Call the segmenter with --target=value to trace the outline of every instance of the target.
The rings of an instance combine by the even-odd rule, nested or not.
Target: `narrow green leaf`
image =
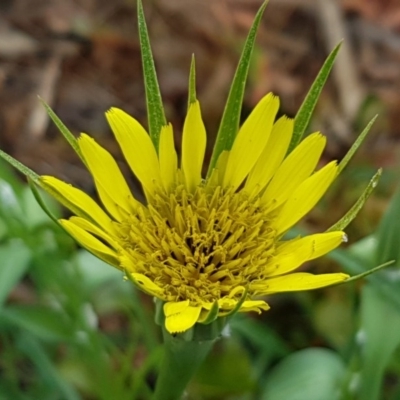
[[[58,393],[59,398],[67,400],[80,400],[81,398],[77,391],[61,374],[50,358],[48,350],[41,343],[41,342],[32,336],[29,331],[24,331],[19,334],[16,346],[19,352],[27,356],[30,361],[36,368],[39,374],[38,380],[43,382],[44,386],[50,389],[54,392]],[[46,397],[49,398],[54,398],[54,395]]]
[[[71,146],[73,149],[81,159],[85,165],[85,161],[76,139],[75,137],[63,123],[60,119],[51,108],[43,99],[39,97],[39,99],[43,105],[46,110],[47,113],[53,122]]]
[[[311,118],[314,109],[334,63],[342,43],[341,41],[329,55],[326,60],[312,85],[295,118],[293,134],[288,153],[290,152],[297,146],[305,132]]]
[[[14,242],[10,242],[0,247],[0,308],[2,307],[9,294],[14,287],[21,279],[28,269],[31,256],[31,252],[22,241],[18,241]]]
[[[376,255],[376,262],[384,262],[390,259],[395,259],[399,266],[400,264],[400,250],[399,246],[400,228],[399,219],[400,221],[400,186],[392,198],[388,207],[380,223],[377,233],[377,237],[378,243]]]
[[[338,231],[342,230],[346,227],[353,221],[360,211],[377,185],[382,174],[382,169],[379,169],[375,175],[373,176],[368,185],[364,191],[356,202],[346,214],[337,222],[328,229],[327,232]]]
[[[351,147],[345,156],[340,163],[338,167],[338,171],[339,173],[344,169],[364,140],[366,136],[369,132],[378,115],[376,115],[368,124],[361,133]]]
[[[361,302],[361,330],[364,334],[366,339],[361,345],[362,363],[362,367],[360,371],[361,379],[357,398],[361,399],[378,400],[383,398],[383,386],[385,371],[389,364],[391,359],[395,359],[395,352],[400,343],[400,316],[399,309],[388,303],[384,297],[370,285],[365,285],[362,291]]]
[[[27,177],[28,177],[35,182],[39,182],[39,175],[38,175],[33,171],[15,159],[11,156],[1,150],[0,151],[0,157],[2,158],[10,164],[20,172]]]
[[[195,57],[193,53],[190,69],[189,82],[189,90],[188,105],[188,109],[190,105],[191,104],[195,102],[196,102],[196,80],[195,61]]]
[[[220,125],[215,144],[208,171],[208,178],[215,166],[219,156],[224,150],[230,150],[234,141],[236,135],[239,128],[242,104],[244,93],[251,57],[253,50],[257,31],[264,11],[267,5],[268,1],[264,1],[255,18],[246,40],[236,72],[232,82],[229,94]]]
[[[149,129],[149,134],[158,153],[159,142],[159,138],[162,126],[166,125],[166,120],[163,107],[162,100],[157,78],[151,47],[141,0],[138,0],[137,4],[138,20],[138,25],[144,77]]]

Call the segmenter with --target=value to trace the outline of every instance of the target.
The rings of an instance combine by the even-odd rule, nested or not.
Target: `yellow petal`
[[[77,226],[92,234],[93,234],[102,239],[106,242],[116,250],[118,250],[122,247],[118,244],[118,242],[113,239],[108,233],[110,233],[110,231],[106,232],[105,230],[100,228],[84,218],[72,216],[69,220],[69,221],[73,223]],[[114,232],[114,227],[113,230]]]
[[[247,300],[249,301],[244,301],[239,310],[239,312],[248,312],[255,311],[259,313],[263,310],[265,311],[269,309],[270,307],[265,301],[259,300]]]
[[[164,290],[157,285],[150,279],[144,275],[139,273],[131,273],[131,276],[133,280],[141,290],[142,290],[146,293],[159,298],[162,298],[164,291]]]
[[[276,227],[278,235],[286,231],[297,222],[312,209],[325,193],[337,175],[338,169],[336,162],[333,161],[307,179],[299,185],[289,198],[280,211],[274,223]]]
[[[176,178],[177,172],[177,156],[176,151],[174,145],[174,139],[172,125],[168,123],[168,125],[162,127],[160,136],[159,149],[159,158],[161,178],[164,188],[168,191],[170,190]]]
[[[283,116],[273,126],[270,137],[260,157],[250,173],[245,184],[246,191],[254,195],[261,191],[268,183],[271,179],[279,166],[282,162],[286,154],[292,136],[293,128],[293,120]]]
[[[99,240],[89,233],[69,220],[59,220],[60,223],[65,230],[77,241],[86,249],[97,257],[101,259],[111,265],[121,270],[118,254],[113,250],[108,247]]]
[[[99,226],[110,232],[114,231],[111,219],[92,198],[82,191],[56,178],[49,176],[43,176],[40,178],[41,182],[41,187],[58,200],[58,201],[77,215],[92,221]]]
[[[305,138],[289,155],[283,162],[276,172],[266,189],[263,195],[263,201],[268,204],[272,204],[277,207],[283,203],[291,194],[314,170],[318,162],[326,143],[326,138],[319,133],[314,133]]]
[[[139,180],[147,192],[153,194],[155,187],[161,184],[160,168],[156,150],[152,142],[150,137],[140,123],[123,111],[117,108],[111,108],[106,114],[107,119],[119,144],[124,156],[133,172]]]
[[[240,129],[233,144],[226,167],[223,183],[223,187],[233,187],[233,191],[237,189],[252,169],[259,158],[268,140],[279,106],[279,99],[270,93],[262,98]]]
[[[84,133],[78,138],[78,143],[92,175],[93,175],[97,190],[104,205],[113,217],[119,221],[121,221],[125,213],[131,213],[135,207],[135,202],[127,184],[117,164],[111,154],[95,142],[96,141]]]
[[[182,142],[182,167],[187,187],[190,192],[194,191],[196,187],[200,184],[202,179],[201,175],[206,145],[206,131],[202,119],[200,105],[198,101],[190,104],[188,112],[184,124]]]
[[[202,307],[199,306],[195,307],[189,305],[189,300],[178,302],[169,302],[164,304],[164,313],[166,318],[165,323],[166,330],[170,333],[176,333],[183,332],[193,327],[199,318]]]
[[[336,273],[315,275],[308,273],[294,273],[269,279],[261,283],[255,283],[251,285],[251,290],[264,295],[281,292],[299,291],[316,289],[319,288],[332,285],[343,281],[349,278],[348,274],[340,273]]]
[[[302,265],[304,262],[318,258],[328,253],[337,247],[346,240],[346,236],[344,232],[340,231],[325,233],[311,235],[298,239],[294,239],[284,243],[279,246],[270,262],[268,262],[265,268],[269,276],[275,276],[284,274],[292,271]]]

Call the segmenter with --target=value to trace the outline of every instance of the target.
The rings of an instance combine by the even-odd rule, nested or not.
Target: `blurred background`
[[[379,185],[354,222],[347,229],[350,247],[305,268],[320,272],[343,270],[355,274],[394,258],[399,252],[400,199],[391,200],[399,182],[400,134],[400,4],[399,0],[271,0],[260,26],[243,107],[243,119],[265,93],[272,91],[281,98],[281,113],[294,117],[329,52],[343,39],[343,45],[330,78],[320,98],[308,131],[319,130],[329,137],[323,160],[341,159],[374,114],[380,114],[364,144],[316,210],[300,225],[303,232],[324,231],[354,204],[379,166],[385,169]],[[155,380],[161,340],[158,328],[152,323],[153,301],[137,292],[119,274],[79,248],[39,209],[24,180],[0,163],[0,400],[37,399],[148,399]],[[103,115],[111,105],[122,108],[147,126],[135,0],[0,0],[0,147],[39,174],[51,174],[94,194],[92,179],[48,117],[37,96],[43,97],[73,133],[87,132],[112,152],[128,176],[128,172]],[[396,265],[364,282],[302,294],[276,296],[270,299],[272,310],[260,316],[239,317],[232,323],[230,339],[220,342],[190,389],[189,399],[265,399],[269,400],[400,399],[400,280]],[[188,74],[192,53],[196,55],[197,91],[209,137],[208,158],[242,46],[261,0],[149,0],[143,1],[166,113],[175,128],[177,148],[187,103]],[[48,205],[56,215],[68,215],[49,199]],[[140,198],[137,183],[129,176],[134,191]]]

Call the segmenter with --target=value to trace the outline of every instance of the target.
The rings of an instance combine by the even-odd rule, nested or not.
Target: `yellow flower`
[[[140,289],[164,302],[165,326],[170,333],[184,332],[199,322],[209,321],[211,311],[215,312],[215,317],[227,315],[240,305],[241,312],[267,310],[270,306],[259,297],[279,292],[295,291],[319,288],[346,280],[348,276],[342,273],[315,275],[303,272],[293,272],[305,262],[324,255],[347,240],[343,231],[316,234],[283,241],[284,234],[315,206],[337,176],[338,168],[335,161],[315,171],[327,140],[318,132],[308,136],[286,157],[293,130],[293,120],[283,117],[275,121],[279,105],[278,98],[269,93],[258,104],[240,129],[229,152],[223,152],[208,179],[202,178],[202,173],[206,143],[206,133],[198,100],[190,105],[183,128],[181,161],[179,166],[171,125],[163,126],[160,136],[159,149],[155,148],[145,129],[134,119],[121,110],[113,108],[107,112],[106,116],[130,168],[142,184],[147,204],[142,204],[135,199],[112,156],[85,133],[80,136],[78,144],[85,163],[93,177],[102,205],[98,204],[82,191],[53,177],[41,176],[42,187],[57,198],[76,215],[67,220],[63,219],[59,222],[81,245],[100,258],[126,273]]]

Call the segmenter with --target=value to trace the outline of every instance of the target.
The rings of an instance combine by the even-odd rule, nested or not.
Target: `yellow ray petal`
[[[160,168],[156,150],[152,142],[150,137],[138,121],[123,111],[117,108],[112,108],[106,113],[106,117],[110,125],[124,155],[131,169],[148,193],[152,194],[156,186],[160,186],[161,183]]]
[[[84,218],[72,216],[69,221],[73,223],[77,226],[92,234],[93,234],[102,239],[106,242],[117,251],[122,247],[114,240],[113,236],[114,230],[114,226],[113,229],[112,236],[109,233],[111,233],[110,231],[106,231],[100,228]]]
[[[173,129],[171,124],[162,127],[160,136],[159,149],[159,158],[161,178],[164,188],[168,191],[170,190],[176,178],[177,172],[177,156],[176,151],[174,146],[174,142]]]
[[[312,209],[324,194],[331,184],[337,175],[338,168],[336,162],[333,161],[311,176],[299,185],[289,198],[280,211],[274,223],[277,230],[278,235],[286,231],[297,222]]]
[[[169,302],[164,304],[164,313],[166,318],[165,323],[166,330],[170,333],[176,333],[183,332],[193,327],[197,321],[200,315],[201,310],[201,306],[194,307],[189,305],[189,300],[178,302]]]
[[[131,273],[131,276],[133,280],[141,290],[142,290],[146,293],[159,298],[163,299],[163,296],[164,290],[157,285],[150,279],[144,275],[139,273]]]
[[[56,178],[49,176],[42,176],[40,179],[42,188],[58,200],[58,201],[77,215],[92,221],[99,226],[110,232],[114,231],[111,219],[92,198],[82,191]]]
[[[267,311],[270,307],[265,301],[261,300],[247,300],[249,301],[244,301],[239,310],[239,312],[246,312],[255,311],[261,314],[261,310]]]
[[[269,277],[285,274],[292,271],[300,266],[306,261],[315,259],[324,255],[333,250],[346,240],[346,236],[344,232],[340,231],[325,233],[311,235],[298,239],[294,239],[284,243],[279,246],[270,262],[268,262],[265,269]]]
[[[235,191],[244,180],[251,170],[259,158],[269,138],[270,134],[279,106],[279,99],[270,93],[262,98],[240,129],[233,144],[226,167],[223,182],[224,187],[232,187]]]
[[[69,220],[65,220],[61,219],[63,220],[59,220],[60,223],[67,232],[79,243],[90,252],[99,258],[111,265],[121,270],[118,254],[113,250],[108,247],[99,240],[89,233]]]
[[[268,279],[261,283],[257,283],[251,284],[250,288],[251,290],[264,295],[282,292],[298,291],[315,289],[335,284],[343,281],[349,278],[348,274],[340,273],[336,273],[315,275],[308,273],[295,273]]]
[[[184,124],[182,142],[182,168],[188,190],[193,193],[197,185],[199,185],[202,179],[201,173],[203,164],[206,145],[206,131],[202,119],[200,105],[198,101],[190,104],[188,112]]]
[[[78,138],[78,143],[83,155],[92,174],[100,197],[104,205],[113,217],[118,220],[122,220],[123,212],[130,214],[134,210],[135,204],[132,194],[117,164],[111,154],[95,142],[96,141],[84,133]]]
[[[245,187],[248,192],[255,195],[265,187],[271,179],[279,166],[282,162],[286,154],[293,132],[293,120],[283,116],[273,126],[270,137],[261,155],[249,175],[246,181]]]
[[[314,133],[305,138],[289,155],[283,162],[276,172],[266,189],[263,195],[263,201],[267,204],[272,204],[277,207],[283,203],[291,194],[314,170],[325,146],[326,142],[326,138],[319,133]]]

